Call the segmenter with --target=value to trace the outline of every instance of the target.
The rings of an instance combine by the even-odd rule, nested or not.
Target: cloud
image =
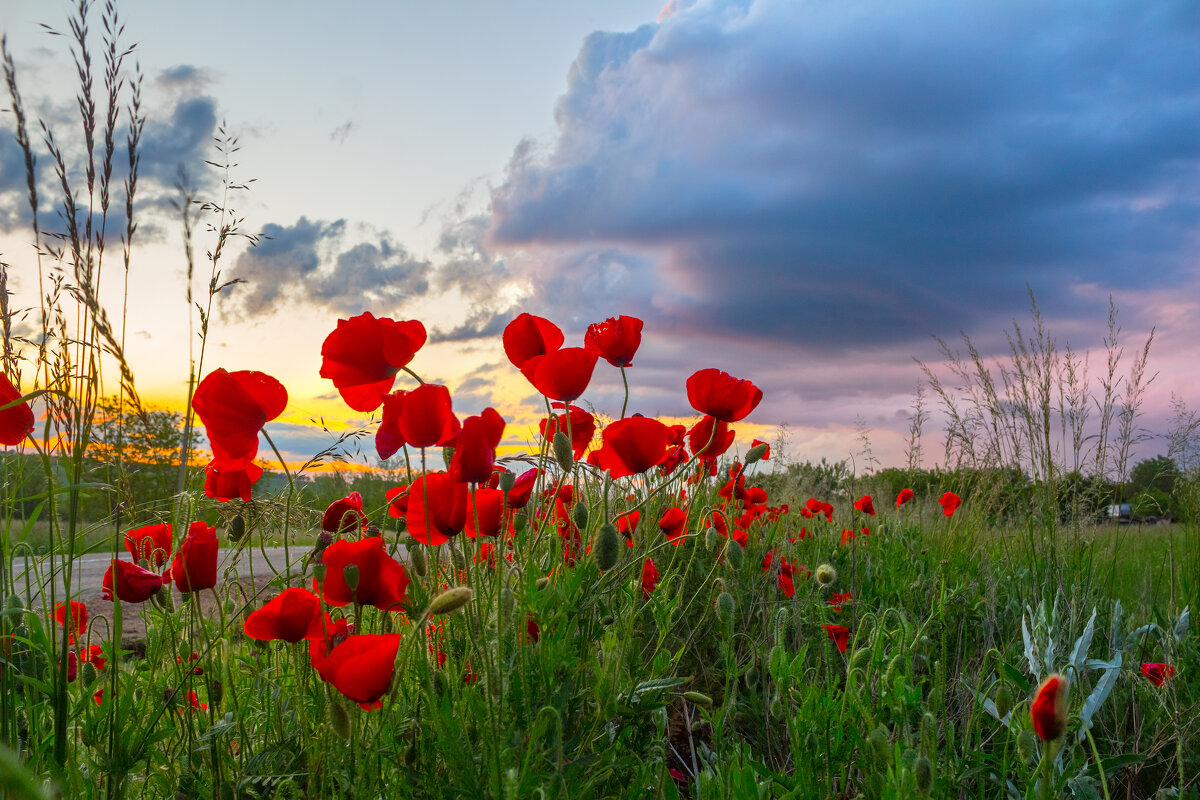
[[[333,130],[330,135],[330,140],[337,144],[344,144],[354,126],[353,121],[347,121]]]
[[[211,71],[207,69],[188,64],[182,64],[165,69],[155,77],[154,84],[159,87],[168,91],[189,95],[194,95],[198,94],[215,82],[215,77]]]
[[[347,242],[353,233],[344,219],[328,222],[311,220],[302,217],[290,227],[273,223],[264,226],[259,245],[237,256],[228,278],[245,280],[247,285],[237,287],[230,302],[232,310],[247,317],[272,313],[286,304],[299,302],[353,316],[366,310],[387,314],[429,293],[430,264],[413,256],[386,232],[364,229],[370,238],[366,241]]]
[[[163,120],[153,116],[147,120],[142,138],[139,177],[153,180],[162,187],[173,187],[177,181],[182,166],[194,180],[205,173],[205,161],[213,157],[213,137],[217,127],[217,104],[214,98],[206,96],[185,96],[178,100],[171,111],[169,119]]]

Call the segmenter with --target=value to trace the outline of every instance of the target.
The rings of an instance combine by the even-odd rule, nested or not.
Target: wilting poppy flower
[[[512,509],[521,509],[528,503],[540,471],[535,468],[526,471],[515,479],[513,487],[508,494],[508,506]]]
[[[588,326],[584,340],[585,348],[599,355],[616,368],[630,366],[640,344],[643,321],[637,318],[622,315]]]
[[[900,491],[896,499],[896,508],[897,510],[904,504],[913,499],[914,493],[911,488],[905,488]]]
[[[409,487],[405,486],[398,486],[389,489],[385,492],[385,496],[388,502],[388,512],[390,517],[398,519],[405,518],[407,514],[409,495],[408,493]]]
[[[364,529],[368,523],[368,519],[363,512],[363,500],[360,492],[352,492],[349,496],[339,499],[330,504],[323,516],[321,526],[322,530],[334,534],[351,532]]]
[[[603,445],[598,456],[601,468],[606,469],[614,479],[642,473],[662,463],[668,457],[672,433],[671,428],[656,419],[636,416],[613,422],[604,429],[602,436]]]
[[[82,602],[70,601],[71,629],[69,636],[69,643],[74,644],[76,637],[81,637],[87,632],[87,622],[88,614],[86,605]],[[60,602],[55,605],[54,618],[61,627],[65,625],[67,606],[64,602]]]
[[[526,313],[521,313],[505,327],[502,338],[504,350],[511,363],[520,370],[530,358],[552,352],[560,348],[564,340],[563,332],[549,320]]]
[[[1141,672],[1154,686],[1160,687],[1174,676],[1175,672],[1175,667],[1171,664],[1156,662],[1141,663]]]
[[[863,513],[873,516],[875,515],[875,510],[873,505],[873,501],[870,495],[864,495],[859,500],[854,503],[854,508]]]
[[[459,434],[461,425],[453,413],[451,396],[447,387],[437,384],[423,384],[416,389],[406,392],[398,392],[388,397],[384,404],[383,417],[376,439],[377,450],[382,454],[388,452],[387,458],[396,451],[390,447],[396,442],[389,441],[386,448],[381,445],[381,432],[386,429],[398,431],[400,443],[416,448],[450,445]]]
[[[545,355],[535,356],[526,361],[521,369],[522,373],[539,392],[552,400],[560,400],[568,403],[582,395],[590,382],[598,356],[581,347],[559,349]]]
[[[263,472],[262,468],[252,463],[248,463],[244,467],[235,469],[223,469],[214,461],[207,466],[204,488],[205,495],[220,502],[227,502],[235,498],[239,498],[247,502],[251,500],[253,484],[260,478]]]
[[[125,532],[124,542],[127,550],[136,561],[145,559],[156,567],[162,567],[170,556],[172,551],[172,526],[166,523],[145,526]]]
[[[687,381],[686,385],[689,402],[697,412],[715,417],[724,422],[735,422],[744,418],[753,411],[762,399],[762,392],[751,381],[738,379],[721,370],[710,368],[695,372]]]
[[[570,404],[569,409],[569,426],[566,412],[542,420],[539,424],[539,428],[542,435],[547,441],[552,441],[556,433],[560,431],[569,434],[573,453],[576,460],[581,458],[593,439],[596,427],[593,415],[584,409]],[[554,408],[566,408],[564,403],[555,403]]]
[[[141,603],[151,598],[163,584],[162,576],[130,562],[121,560],[113,560],[102,580],[102,599],[112,600],[114,585],[113,573],[115,568],[116,574],[115,587],[116,595],[122,602]]]
[[[632,538],[638,526],[641,516],[640,511],[635,510],[619,515],[615,521],[618,532],[627,540],[628,546],[633,546]]]
[[[644,563],[641,579],[641,586],[643,594],[643,600],[648,599],[652,591],[656,588],[660,574],[651,558],[647,558]]]
[[[839,625],[827,624],[824,626],[828,636],[835,644],[840,653],[845,653],[848,645],[850,631],[846,627]]]
[[[356,702],[366,711],[382,707],[380,699],[390,689],[394,676],[394,666],[401,639],[400,634],[358,634],[349,637],[329,650],[328,655],[321,658],[321,666],[317,669],[323,678],[346,697]],[[314,668],[318,662],[313,658]]]
[[[346,320],[339,319],[335,330],[328,335],[323,344],[320,377],[332,380],[346,404],[356,411],[367,412],[377,409],[393,386],[396,374],[409,363],[426,341],[426,330],[420,321],[397,321],[387,318],[375,318],[369,311]]]
[[[687,432],[688,442],[693,456],[708,461],[714,461],[726,452],[734,441],[735,433],[726,423],[711,416],[705,416]]]
[[[205,426],[214,454],[213,463],[223,469],[244,469],[252,462],[258,451],[258,435],[265,423],[279,416],[286,407],[288,398],[286,390],[278,380],[262,372],[250,371],[229,372],[218,368],[205,377],[197,387],[193,397],[193,407]]]
[[[1068,684],[1065,678],[1058,674],[1052,674],[1043,681],[1036,693],[1030,710],[1032,725],[1035,733],[1044,741],[1052,741],[1062,736],[1065,730],[1067,719],[1066,697]]]
[[[28,402],[16,403],[22,396],[19,390],[4,373],[0,371],[0,408],[17,403],[0,411],[0,444],[7,446],[15,446],[25,439],[34,430],[35,416]]]
[[[431,545],[440,545],[464,530],[468,496],[467,484],[455,480],[445,472],[428,474],[414,481],[409,490],[409,499],[406,517],[408,532],[421,543]]]
[[[192,523],[186,536],[180,546],[171,565],[171,576],[180,592],[186,593],[214,587],[217,581],[218,542],[214,528],[200,520]]]
[[[503,492],[498,489],[476,488],[473,493],[468,493],[464,533],[469,537],[486,536],[493,537],[500,534],[505,517]]]
[[[943,506],[945,517],[951,517],[955,511],[961,504],[960,498],[954,492],[946,492],[938,502]]]
[[[249,614],[244,624],[244,631],[247,637],[258,640],[279,640],[292,642],[323,637],[327,622],[331,625],[328,615],[323,613],[320,601],[317,596],[303,588],[288,588],[259,609]]]
[[[686,534],[687,520],[686,514],[681,508],[673,507],[664,512],[660,519],[659,526],[668,540],[677,546],[682,544],[682,537]]]
[[[450,473],[459,481],[480,484],[485,483],[492,477],[497,448],[503,436],[505,421],[495,409],[488,407],[479,416],[471,416],[463,421],[449,469]]]
[[[325,603],[339,607],[354,602],[363,605],[370,605],[385,611],[402,611],[400,605],[405,599],[409,580],[402,565],[386,553],[382,537],[372,536],[354,542],[343,540],[336,541],[323,551],[322,560],[326,567],[325,579],[319,588]],[[346,580],[345,570],[350,564],[358,568],[358,584],[352,592]]]

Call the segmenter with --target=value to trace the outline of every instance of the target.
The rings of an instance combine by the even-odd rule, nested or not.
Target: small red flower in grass
[[[466,484],[455,480],[445,472],[430,474],[415,480],[410,487],[406,519],[409,533],[422,544],[439,545],[463,531],[466,523],[468,488]]]
[[[0,409],[0,444],[7,446],[17,446],[34,430],[35,416],[28,402],[17,402],[22,396],[20,391],[4,373],[0,372]]]
[[[526,361],[521,367],[521,371],[538,392],[551,399],[568,402],[575,400],[585,392],[592,376],[598,355],[583,348],[563,348],[544,355],[536,355]]]
[[[368,519],[363,512],[363,498],[358,491],[353,493],[330,504],[323,516],[321,526],[322,530],[333,534],[346,533],[363,530],[368,525]]]
[[[492,478],[496,455],[496,450],[501,441],[506,424],[501,415],[493,408],[488,407],[478,416],[470,416],[462,422],[461,430],[454,445],[455,449],[449,468],[449,473],[462,482],[481,484],[486,483]]]
[[[385,611],[400,611],[409,581],[403,566],[386,553],[382,537],[372,536],[355,542],[340,540],[326,548],[322,557],[326,570],[325,580],[319,588],[323,599],[330,605],[339,607],[354,602],[364,605],[370,605]],[[352,592],[346,581],[345,568],[351,565],[358,567],[358,585]]]
[[[1174,666],[1168,663],[1154,662],[1141,663],[1141,672],[1154,686],[1160,687],[1174,676],[1176,670]]]
[[[644,563],[641,578],[641,586],[644,600],[649,598],[650,594],[653,592],[657,585],[659,577],[659,573],[652,559],[648,557]]]
[[[218,542],[214,528],[200,520],[192,523],[172,562],[171,569],[171,578],[175,583],[180,592],[186,593],[215,587],[217,582]]]
[[[600,466],[615,479],[643,473],[665,461],[670,453],[672,432],[670,427],[654,418],[634,416],[611,423],[604,430],[602,436],[603,444],[598,456]]]
[[[630,366],[640,344],[643,321],[637,318],[622,315],[589,326],[586,332],[584,342],[585,348],[601,356],[613,366],[618,368]]]
[[[896,499],[896,508],[897,510],[903,505],[913,499],[914,493],[911,488],[905,488],[900,491]]]
[[[834,611],[842,611],[843,604],[852,603],[852,593],[848,591],[843,593],[835,593],[830,597],[829,602]]]
[[[322,346],[320,377],[332,380],[347,405],[356,411],[367,412],[377,410],[393,386],[396,374],[409,363],[426,341],[427,333],[420,321],[397,321],[387,318],[376,318],[369,311],[359,315],[345,320],[339,319],[335,330],[327,336]]]
[[[205,496],[223,503],[238,498],[247,502],[251,500],[253,485],[261,476],[264,470],[251,462],[239,469],[222,469],[214,461],[207,466],[204,487]]]
[[[1066,728],[1067,716],[1066,700],[1067,696],[1067,680],[1059,674],[1052,674],[1044,680],[1036,692],[1030,711],[1032,725],[1035,733],[1044,741],[1052,741],[1062,736]]]
[[[313,664],[324,679],[345,696],[359,704],[365,711],[382,707],[381,698],[389,691],[394,678],[395,662],[401,639],[400,634],[359,634],[351,636],[331,649],[318,666],[317,659],[313,659]]]
[[[794,596],[795,589],[793,577],[795,569],[794,565],[788,562],[786,558],[781,558],[781,562],[779,572],[777,578],[777,583],[781,591],[785,597],[790,598]]]
[[[875,510],[873,505],[873,501],[870,495],[864,495],[859,500],[854,503],[854,508],[863,513],[873,516],[875,515]]]
[[[825,628],[827,635],[835,644],[840,653],[845,653],[848,645],[850,631],[845,627],[840,625],[826,624]]]
[[[714,461],[728,450],[734,441],[735,432],[728,427],[727,423],[711,416],[704,416],[701,420],[688,430],[687,435],[688,443],[694,457],[709,461]]]
[[[304,588],[287,588],[261,608],[251,613],[244,622],[244,633],[250,638],[263,641],[278,640],[293,642],[323,637],[326,626],[331,624],[328,614],[323,613],[319,598]]]
[[[549,320],[526,313],[521,313],[506,326],[502,336],[502,342],[506,355],[512,364],[520,370],[530,358],[558,350],[565,340],[562,331]]]
[[[533,618],[531,613],[529,614],[527,619],[526,630],[526,643],[533,644],[538,642],[540,638],[540,627]]]
[[[616,526],[618,531],[626,540],[628,546],[633,547],[633,536],[640,522],[641,516],[640,511],[635,510],[619,515],[616,519]]]
[[[286,409],[288,398],[286,390],[278,380],[262,372],[250,371],[229,372],[218,368],[205,377],[197,387],[193,397],[193,407],[205,426],[214,455],[213,463],[223,469],[246,469],[258,453],[258,435],[265,423],[279,416]]]
[[[89,645],[79,651],[80,660],[86,663],[92,663],[97,670],[103,670],[107,662],[103,655],[103,649],[98,645]]]
[[[116,597],[123,602],[140,603],[146,601],[156,594],[163,584],[163,578],[158,573],[152,572],[130,562],[121,560],[113,560],[102,580],[102,598],[111,601],[114,595],[114,569],[116,573],[115,586]]]
[[[209,707],[207,703],[200,702],[198,695],[194,690],[188,690],[186,696],[190,705],[193,709],[201,711],[208,711]]]
[[[539,472],[538,468],[534,468],[523,473],[515,479],[513,487],[508,494],[508,506],[512,509],[521,509],[526,505],[531,497]]]
[[[88,614],[86,605],[82,602],[70,601],[71,629],[68,640],[70,644],[74,644],[76,637],[81,637],[87,632],[87,622]],[[61,627],[66,625],[67,603],[60,602],[55,605],[54,618]]]
[[[938,502],[943,506],[945,517],[951,517],[957,508],[961,506],[961,499],[954,492],[946,492]]]
[[[500,535],[506,517],[503,492],[498,489],[476,488],[473,493],[468,493],[464,533],[468,537],[475,538],[480,536],[493,537]]]
[[[752,382],[736,378],[723,371],[713,368],[698,371],[688,378],[686,385],[689,403],[698,412],[714,417],[726,423],[739,421],[751,413],[762,399],[762,392]]]
[[[680,507],[671,507],[663,514],[659,521],[659,527],[671,543],[677,546],[683,543],[683,539],[687,531],[687,515]]]

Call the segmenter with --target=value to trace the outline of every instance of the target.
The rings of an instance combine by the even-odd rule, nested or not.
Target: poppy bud
[[[920,754],[914,748],[906,748],[901,756],[901,766],[906,769],[913,770]]]
[[[887,732],[881,725],[872,730],[868,737],[868,750],[873,760],[881,767],[891,760],[891,746]]]
[[[342,704],[338,702],[331,702],[329,706],[330,724],[332,729],[339,737],[345,740],[349,740],[351,735],[350,725],[351,723],[348,713]]]
[[[25,611],[25,607],[24,602],[20,596],[13,594],[6,599],[4,609],[4,615],[12,627],[18,625]]]
[[[451,562],[455,569],[462,570],[466,568],[466,560],[465,555],[451,544],[448,546]]]
[[[458,610],[467,604],[474,596],[474,592],[470,587],[462,586],[456,586],[441,593],[434,598],[427,611],[427,616],[451,613]]]
[[[817,580],[820,585],[825,586],[829,585],[836,581],[837,577],[837,570],[831,565],[827,563],[818,566],[815,575]]]
[[[726,555],[732,568],[736,571],[740,571],[744,562],[744,551],[740,544],[731,540],[726,547]]]
[[[718,548],[720,544],[721,538],[717,532],[712,528],[708,528],[705,539],[705,546],[707,550],[712,551]]]
[[[537,590],[540,591],[544,590],[549,584],[551,580],[549,576],[545,576],[538,579],[535,585]]]
[[[751,448],[748,452],[745,459],[745,464],[748,466],[762,459],[769,447],[769,445],[765,443],[761,443]]]
[[[407,518],[402,516],[396,519],[396,529],[399,534],[405,534],[408,526],[407,522]]]
[[[574,465],[574,455],[570,440],[565,431],[559,431],[555,433],[552,442],[552,448],[555,459],[561,469],[565,472],[570,472]]]
[[[923,797],[928,797],[932,787],[933,779],[933,770],[931,762],[928,758],[922,756],[916,759],[913,769],[918,793]]]
[[[1036,751],[1036,737],[1032,731],[1028,730],[1022,730],[1018,737],[1017,747],[1019,757],[1023,764],[1028,766],[1033,762]]]
[[[324,583],[327,572],[327,566],[323,563],[318,563],[313,566],[313,575],[318,584]]]
[[[855,651],[850,661],[848,672],[853,672],[857,670],[866,671],[869,662],[872,655],[872,649],[864,647]]]
[[[575,504],[574,508],[572,512],[572,517],[575,524],[580,530],[586,530],[589,518],[589,511],[587,505],[583,501]]]
[[[342,572],[343,579],[351,592],[355,592],[359,584],[359,568],[357,564],[348,564],[343,567]]]
[[[1031,707],[1031,719],[1034,731],[1042,740],[1048,742],[1058,739],[1065,731],[1067,719],[1066,699],[1068,688],[1066,678],[1056,673],[1046,678],[1037,691]]]
[[[1014,702],[1014,698],[1012,690],[1007,683],[1002,683],[997,689],[994,700],[998,716],[1002,719],[1007,715],[1013,706]]]
[[[593,548],[593,555],[597,566],[601,572],[606,572],[616,566],[620,553],[620,543],[616,528],[610,524],[605,524],[600,529]],[[584,504],[578,504],[576,508],[584,508]]]
[[[499,474],[498,487],[501,491],[506,493],[512,490],[515,484],[516,474],[510,471],[506,470]]]
[[[504,616],[511,614],[515,603],[515,597],[512,591],[507,588],[502,589],[500,597],[502,612]]]
[[[235,543],[240,541],[245,535],[247,531],[247,527],[243,516],[240,513],[231,520],[228,531],[228,537],[229,541]]]
[[[936,757],[937,747],[937,721],[933,714],[927,711],[923,716],[921,721],[920,728],[921,741],[922,747],[926,753],[933,753]]]
[[[80,677],[81,683],[84,688],[89,688],[94,682],[97,676],[97,670],[95,666],[92,662],[88,661],[83,663],[80,672]]]
[[[328,531],[322,530],[316,537],[315,550],[320,553],[334,543],[334,535]]]
[[[409,551],[409,561],[414,573],[419,577],[424,577],[427,573],[427,560],[423,549],[419,546],[410,546]]]
[[[750,665],[743,675],[743,679],[747,687],[752,689],[758,686],[760,675],[759,669],[754,665]]]
[[[718,595],[717,602],[717,614],[719,619],[723,622],[727,624],[732,621],[736,606],[735,601],[732,595],[726,592],[722,592]]]
[[[683,692],[684,699],[704,708],[711,708],[713,704],[712,698],[707,695],[694,691]]]
[[[783,705],[779,697],[772,700],[770,707],[770,715],[775,718],[779,718],[783,716]]]

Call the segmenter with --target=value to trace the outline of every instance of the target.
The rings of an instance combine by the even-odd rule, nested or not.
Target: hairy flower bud
[[[818,583],[822,586],[826,586],[835,582],[837,578],[837,571],[832,565],[825,563],[818,566],[815,575]]]
[[[616,528],[610,524],[604,524],[599,531],[592,552],[595,562],[601,572],[606,572],[614,567],[618,563],[621,545]],[[583,507],[581,503],[577,508]]]
[[[1022,763],[1027,766],[1032,764],[1035,757],[1037,745],[1037,739],[1032,730],[1022,730],[1018,737],[1018,755]]]
[[[435,597],[428,608],[427,615],[431,616],[451,613],[460,609],[472,600],[475,592],[468,586],[457,586],[446,590]]]
[[[357,564],[346,564],[342,570],[342,576],[350,592],[355,592],[359,584],[359,568]]]
[[[409,561],[414,573],[419,577],[424,577],[427,573],[428,568],[427,559],[423,548],[419,545],[409,545]]]
[[[331,727],[336,734],[341,738],[345,740],[349,740],[351,735],[350,727],[351,723],[348,713],[343,705],[339,702],[334,701],[329,704],[329,719]]]
[[[707,709],[712,707],[713,701],[711,697],[702,693],[694,691],[688,691],[683,693],[684,699],[694,704]]]
[[[565,472],[571,471],[574,465],[574,455],[570,440],[566,433],[562,431],[555,432],[552,442],[552,447],[554,458],[561,469]]]
[[[544,576],[537,579],[535,585],[537,590],[540,591],[544,590],[550,583],[551,580],[549,576]]]
[[[913,769],[917,790],[921,797],[928,797],[932,788],[934,778],[932,764],[929,759],[924,756],[920,756],[915,763]]]
[[[228,538],[231,543],[236,543],[242,540],[245,536],[247,532],[247,526],[244,518],[240,513],[230,521],[228,529]]]
[[[1067,719],[1067,681],[1063,676],[1056,673],[1047,677],[1039,687],[1033,701],[1030,714],[1034,732],[1044,741],[1053,741],[1060,737],[1065,731]]]
[[[586,504],[582,502],[577,502],[572,511],[572,518],[575,524],[581,531],[586,530],[589,519],[589,511]]]
[[[718,618],[723,622],[727,624],[732,621],[736,606],[735,601],[732,595],[726,592],[721,592],[718,596],[716,605]]]
[[[1002,719],[1007,715],[1012,708],[1014,703],[1014,697],[1011,687],[1006,683],[1001,683],[996,692],[994,700],[998,716]]]
[[[765,443],[761,443],[751,448],[747,453],[745,460],[745,464],[748,466],[762,459],[769,447],[769,444]]]
[[[499,474],[498,487],[502,492],[508,492],[512,490],[515,484],[516,474],[510,471],[506,470]]]
[[[741,571],[744,561],[744,551],[740,544],[732,540],[727,543],[725,552],[729,562],[733,569]]]

